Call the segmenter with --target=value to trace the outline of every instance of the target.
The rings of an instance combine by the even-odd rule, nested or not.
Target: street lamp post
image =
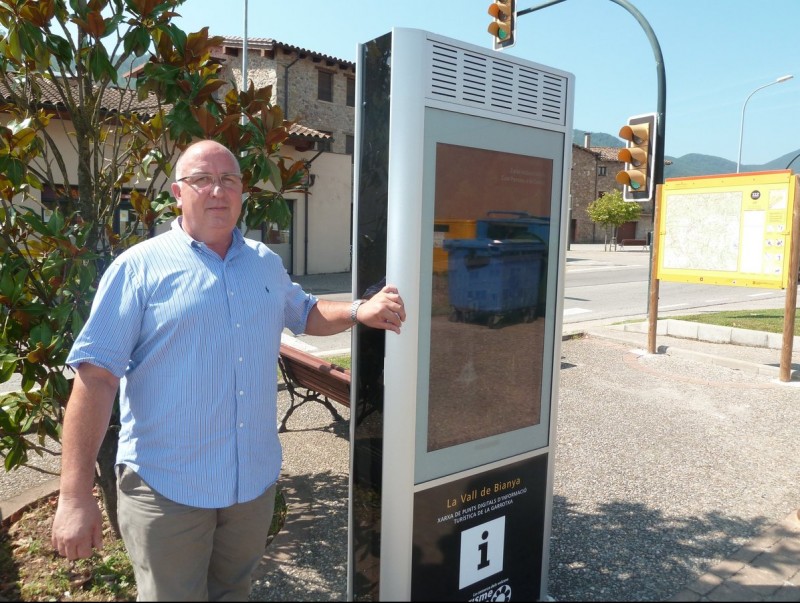
[[[778,78],[774,81],[756,88],[745,100],[742,110],[740,130],[739,145],[737,164],[737,168],[736,172],[740,173],[742,150],[743,131],[745,110],[748,102],[753,95],[760,90],[773,85],[787,81],[793,78],[793,75],[785,75]]]

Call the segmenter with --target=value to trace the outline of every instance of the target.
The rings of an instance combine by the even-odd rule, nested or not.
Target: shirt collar
[[[199,246],[204,244],[194,239],[182,229],[182,216],[178,216],[171,222],[171,230],[180,233],[185,239],[188,244],[192,246]],[[226,258],[232,254],[230,253],[237,253],[239,249],[244,243],[244,238],[239,228],[234,228],[232,235],[232,241],[229,249]]]

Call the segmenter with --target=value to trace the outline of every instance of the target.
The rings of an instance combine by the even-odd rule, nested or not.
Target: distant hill
[[[733,173],[736,173],[736,163],[720,157],[693,153],[678,157],[665,156],[665,160],[673,162],[664,168],[664,178]],[[787,169],[791,161],[791,167],[796,171],[800,171],[800,148],[798,151],[788,153],[769,162],[761,165],[744,164],[741,171],[759,171]],[[616,147],[621,148],[625,146],[624,141],[610,134],[592,132],[590,143],[592,147]],[[582,146],[584,145],[584,131],[575,129],[573,133],[573,143]]]
[[[625,142],[618,138],[609,134],[591,132],[590,145],[594,147],[618,147],[620,148],[625,146]],[[585,131],[575,129],[573,132],[573,143],[582,146],[584,145]]]

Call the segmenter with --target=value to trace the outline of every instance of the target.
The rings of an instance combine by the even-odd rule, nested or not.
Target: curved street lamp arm
[[[663,184],[665,137],[666,80],[664,62],[659,42],[649,23],[641,13],[628,0],[610,0],[624,8],[635,17],[644,30],[650,43],[656,62],[658,87],[657,98],[656,142],[654,152],[654,184]],[[567,0],[551,0],[537,6],[517,11],[517,17],[566,1]]]
[[[794,77],[791,75],[786,75],[780,77],[774,81],[768,83],[757,88],[750,93],[745,100],[742,109],[740,125],[739,146],[738,152],[736,173],[740,173],[742,152],[743,134],[745,110],[748,102],[755,93],[765,88],[777,84],[782,83]]]

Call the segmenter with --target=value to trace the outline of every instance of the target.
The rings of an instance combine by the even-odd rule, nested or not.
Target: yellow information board
[[[788,285],[793,209],[797,192],[797,178],[790,169],[777,171],[667,179],[662,187],[660,200],[656,266],[658,280],[783,289]]]

